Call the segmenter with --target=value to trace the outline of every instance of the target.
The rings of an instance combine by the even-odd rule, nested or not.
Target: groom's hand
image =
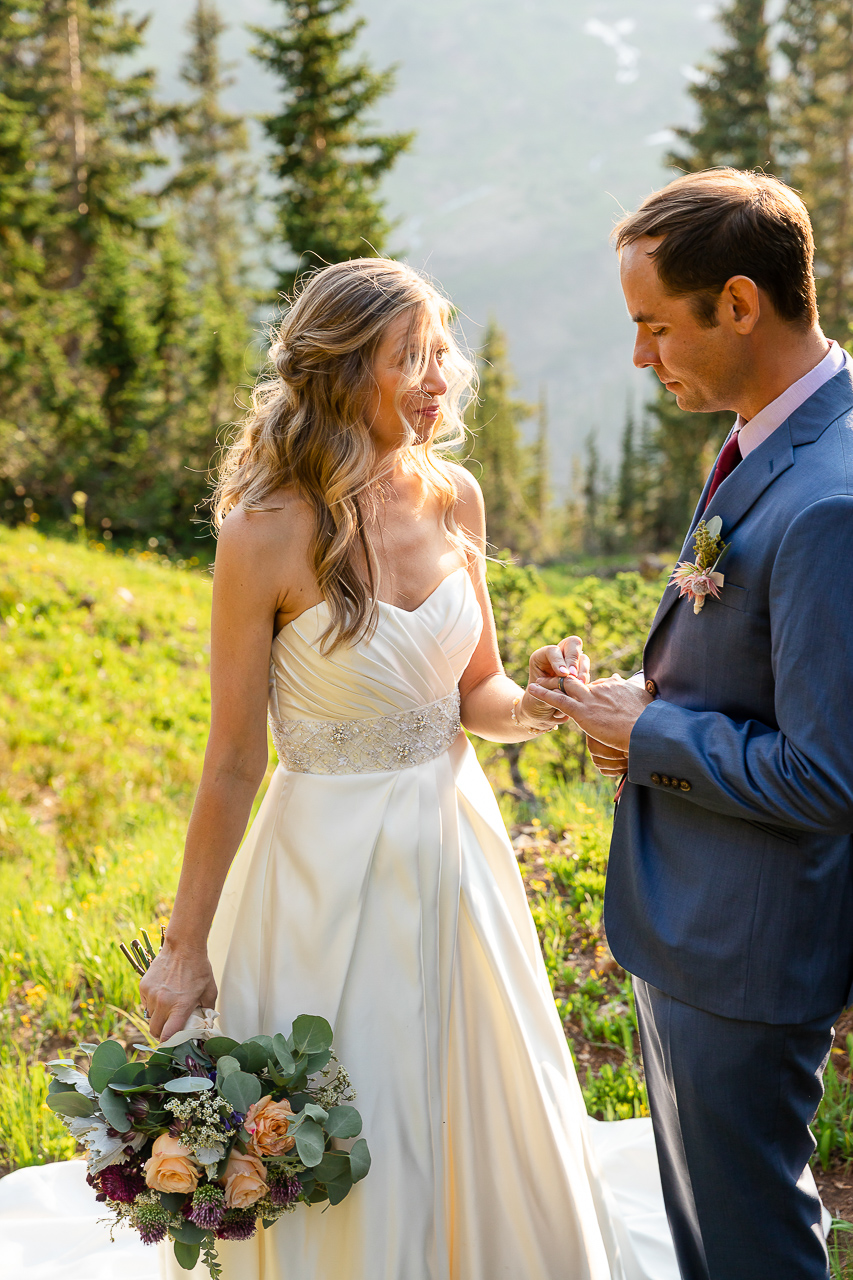
[[[566,676],[564,682],[565,693],[561,693],[552,679],[542,680],[527,688],[530,694],[573,719],[595,742],[627,755],[632,728],[647,705],[654,700],[652,696],[634,683],[624,681],[620,676],[615,675],[588,685],[577,679]]]

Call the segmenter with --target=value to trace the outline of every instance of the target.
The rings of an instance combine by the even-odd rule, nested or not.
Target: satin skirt
[[[450,751],[425,765],[386,774],[323,776],[277,772],[230,875],[212,931],[209,950],[218,981],[222,1031],[238,1039],[287,1029],[299,1013],[322,1014],[333,1024],[337,1052],[352,1076],[373,1161],[371,1171],[342,1204],[326,1211],[303,1206],[249,1242],[220,1246],[226,1280],[647,1280],[646,1262],[634,1258],[632,1241],[597,1163],[581,1091],[557,1015],[517,864],[494,796],[468,742],[461,735]],[[171,1280],[184,1276],[163,1245],[163,1275]],[[647,1163],[653,1160],[650,1132],[645,1139]]]

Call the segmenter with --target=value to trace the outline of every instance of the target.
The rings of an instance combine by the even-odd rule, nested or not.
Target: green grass
[[[141,1016],[136,978],[116,948],[116,941],[168,920],[189,808],[200,774],[208,723],[207,652],[210,575],[175,567],[151,552],[130,556],[0,527],[0,896],[11,907],[0,915],[0,1167],[11,1168],[70,1157],[74,1148],[57,1119],[42,1104],[47,1082],[40,1064],[81,1039],[115,1036],[136,1040]],[[601,922],[612,807],[612,786],[583,773],[549,741],[526,745],[518,766],[536,808],[513,793],[507,758],[491,744],[477,744],[512,832],[552,986],[590,1112],[606,1120],[647,1113],[630,980],[610,956]],[[536,584],[513,624],[520,649],[544,629],[584,629],[605,650],[633,663],[642,637],[629,635],[629,617],[641,630],[660,587],[625,574],[608,583],[561,579],[566,595],[554,596]],[[851,1084],[841,1055],[827,1073],[827,1094],[816,1127],[821,1159],[834,1166],[851,1156]]]

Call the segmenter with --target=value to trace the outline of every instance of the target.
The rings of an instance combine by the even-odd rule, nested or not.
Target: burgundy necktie
[[[719,456],[713,476],[706,503],[706,509],[719,486],[732,472],[742,460],[742,454],[740,449],[738,433],[734,433],[727,440]]]

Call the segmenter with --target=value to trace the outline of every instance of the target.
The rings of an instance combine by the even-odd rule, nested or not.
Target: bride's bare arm
[[[238,509],[225,520],[218,541],[214,578],[211,630],[211,725],[200,783],[189,825],[179,885],[163,948],[139,986],[149,1014],[151,1034],[162,1039],[181,1029],[196,1005],[213,1006],[217,991],[207,955],[207,937],[226,874],[244,833],[255,796],[265,773],[268,758],[266,720],[270,648],[277,609],[281,611],[282,561],[288,551],[281,538],[281,513],[259,513],[248,517]]]
[[[532,733],[545,731],[567,720],[567,716],[554,717],[552,708],[529,695],[504,673],[486,580],[484,559],[472,558],[470,570],[483,617],[483,630],[476,649],[460,681],[462,723],[469,731],[489,740],[501,742],[527,741]],[[457,522],[481,549],[485,550],[486,532],[485,512],[480,487],[469,473],[460,467],[454,467],[454,476],[459,494],[456,515]],[[583,662],[580,640],[575,646],[573,638],[559,646],[550,646],[537,650],[530,658],[530,680],[567,675]]]

